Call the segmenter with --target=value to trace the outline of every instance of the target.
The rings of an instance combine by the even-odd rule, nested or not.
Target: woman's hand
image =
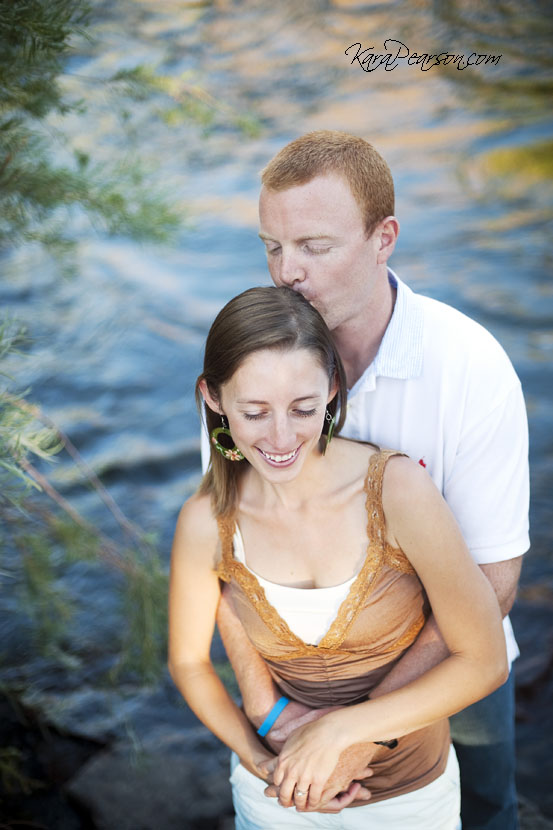
[[[300,809],[319,804],[324,790],[326,802],[331,799],[345,788],[336,782],[330,791],[326,785],[336,766],[340,755],[352,742],[342,727],[339,712],[328,714],[315,722],[299,728],[290,735],[275,762],[263,766],[268,772],[274,767],[273,782],[279,789],[279,803],[286,807],[294,805]]]
[[[241,764],[252,774],[266,782],[267,784],[272,785],[273,777],[272,771],[276,765],[277,757],[269,751],[262,748],[258,751],[253,751],[250,764],[244,757],[240,759]]]
[[[308,806],[301,808],[295,803],[299,812],[337,813],[357,800],[368,801],[371,797],[371,791],[360,783],[374,774],[369,763],[380,748],[373,743],[364,744],[358,743],[348,748],[341,753],[339,760],[331,776],[327,782],[320,802],[316,805],[310,797]],[[280,790],[272,783],[265,789],[265,796],[278,798]],[[331,798],[326,794],[334,792],[339,786],[339,794]]]

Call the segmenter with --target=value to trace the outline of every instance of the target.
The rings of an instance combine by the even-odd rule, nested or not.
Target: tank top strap
[[[388,547],[386,540],[386,525],[382,502],[382,485],[385,467],[389,459],[394,456],[406,456],[406,453],[394,450],[382,449],[373,454],[370,459],[364,487],[366,495],[366,507],[368,524],[367,529],[369,538],[378,540],[384,548]]]
[[[217,576],[223,581],[230,582],[231,578],[231,564],[233,560],[233,539],[235,528],[235,520],[233,515],[226,515],[217,517],[218,533],[221,546],[221,557],[216,570]]]

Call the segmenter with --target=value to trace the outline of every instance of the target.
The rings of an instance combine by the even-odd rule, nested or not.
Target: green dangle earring
[[[231,449],[226,448],[218,442],[218,437],[221,433],[232,438],[231,433],[229,428],[225,426],[225,417],[221,415],[222,427],[214,428],[211,432],[211,442],[215,449],[228,460],[233,461],[242,461],[245,457],[241,451],[235,446]]]
[[[325,415],[325,419],[329,425],[326,437],[326,441],[323,449],[322,454],[325,455],[327,449],[332,439],[335,426],[335,416],[331,414],[327,408]]]

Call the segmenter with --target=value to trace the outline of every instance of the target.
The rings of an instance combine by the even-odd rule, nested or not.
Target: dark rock
[[[233,816],[231,790],[228,780],[228,751],[203,726],[193,730],[159,736],[134,751],[128,744],[98,754],[86,764],[68,786],[67,793],[90,814],[97,830],[164,830],[223,827],[222,820]]]
[[[3,771],[0,788],[0,817],[3,827],[31,827],[43,830],[94,830],[86,815],[68,801],[63,791],[63,785],[101,747],[96,743],[62,734],[37,719],[34,712],[27,710],[13,698],[1,696],[0,701],[0,745],[3,756]]]

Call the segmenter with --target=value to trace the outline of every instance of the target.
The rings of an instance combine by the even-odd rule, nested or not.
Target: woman
[[[458,820],[458,792],[446,718],[492,691],[504,681],[507,669],[500,613],[492,588],[470,557],[451,514],[425,471],[402,455],[331,436],[344,424],[347,402],[343,368],[328,329],[316,309],[289,288],[253,288],[230,301],[218,315],[208,335],[203,372],[196,386],[198,402],[204,401],[212,445],[212,464],[197,493],[183,507],[177,525],[171,563],[169,664],[173,679],[194,712],[240,759],[231,776],[238,828],[373,827],[453,830]],[[274,757],[240,709],[231,700],[210,664],[209,654],[222,580],[230,583],[234,605],[244,627],[284,695],[327,713],[290,734],[279,754],[273,776],[283,803],[297,806],[290,811],[262,794]],[[325,786],[343,751],[360,742],[385,742],[372,763],[379,766],[379,789],[372,791],[371,804],[358,800],[337,816],[298,812],[328,801],[342,788]],[[431,610],[451,654],[440,664],[396,692],[370,700],[370,692],[416,638]],[[265,734],[276,714],[272,712],[260,734]]]

